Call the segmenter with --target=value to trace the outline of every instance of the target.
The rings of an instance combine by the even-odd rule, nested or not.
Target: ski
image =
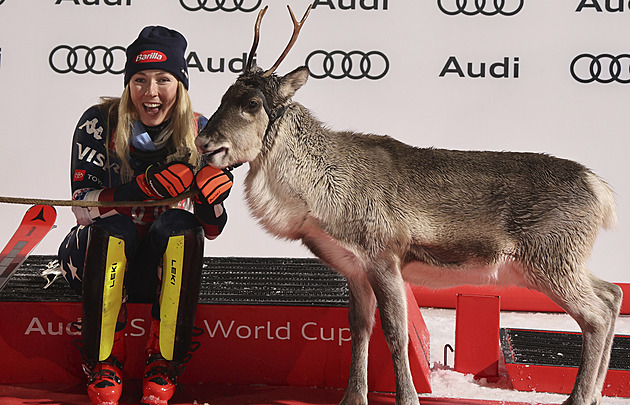
[[[57,216],[56,210],[53,206],[41,205],[35,205],[28,209],[16,231],[0,254],[0,291],[2,290],[10,278],[29,255],[30,253],[53,227]]]

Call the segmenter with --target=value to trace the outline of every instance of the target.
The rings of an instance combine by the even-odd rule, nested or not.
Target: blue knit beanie
[[[143,29],[136,40],[127,48],[126,52],[127,58],[125,66],[124,82],[125,87],[127,85],[134,74],[143,70],[156,69],[164,70],[174,75],[177,79],[183,83],[187,90],[189,86],[189,81],[185,53],[187,42],[183,35],[176,31],[162,26],[148,26]]]

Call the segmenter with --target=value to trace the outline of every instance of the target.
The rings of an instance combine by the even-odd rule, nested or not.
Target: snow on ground
[[[444,348],[447,343],[455,348],[455,310],[451,309],[427,308],[420,308],[430,334],[432,374],[431,376],[432,394],[422,396],[439,397],[448,397],[508,401],[517,401],[529,403],[554,404],[561,404],[568,395],[562,394],[527,392],[521,392],[511,388],[511,384],[504,367],[499,366],[501,376],[498,382],[491,383],[485,380],[474,380],[472,375],[464,375],[453,370],[454,354],[449,352],[446,367],[444,363]],[[567,314],[553,313],[501,312],[501,319],[500,324],[502,328],[517,328],[546,330],[579,331],[577,323]],[[621,316],[616,325],[616,334],[630,335],[630,316]],[[630,404],[630,398],[622,398],[604,397],[600,405],[613,405]]]

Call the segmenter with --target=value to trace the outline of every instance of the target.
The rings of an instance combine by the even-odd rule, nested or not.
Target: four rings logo
[[[180,0],[180,3],[185,10],[192,11],[196,11],[203,10],[211,12],[218,11],[233,12],[235,11],[250,12],[254,11],[260,7],[262,0],[184,0]]]
[[[305,62],[313,78],[320,79],[326,78],[337,79],[347,78],[356,80],[364,78],[375,80],[381,79],[388,73],[390,66],[389,60],[383,52],[377,51],[366,52],[355,50],[348,52],[340,50],[329,51],[315,50],[308,55]],[[62,74],[70,73],[83,74],[89,73],[98,74],[110,73],[115,74],[123,74],[126,57],[125,48],[121,46],[108,47],[100,45],[90,47],[83,45],[72,46],[66,45],[58,45],[51,52],[49,56],[49,65],[56,72]],[[630,54],[622,54],[618,55],[606,54],[595,55],[584,53],[575,57],[570,65],[571,76],[580,83],[609,83],[616,82],[626,84],[630,83]]]
[[[616,82],[626,84],[630,83],[630,54],[623,54],[617,55],[607,54],[593,55],[585,53],[575,57],[571,63],[570,70],[572,77],[577,81],[581,83],[592,83],[590,82],[607,83]]]
[[[348,52],[336,50],[330,52],[322,50],[317,50],[310,53],[307,58],[305,63],[309,70],[312,77],[319,79],[328,77],[334,79],[342,79],[344,78],[355,79],[368,78],[366,79],[377,80],[382,78],[388,73],[389,67],[389,61],[385,54],[379,51],[364,52],[356,50]]]
[[[437,0],[438,7],[443,13],[451,16],[461,14],[468,16],[480,15],[491,16],[497,15],[512,16],[520,12],[524,5],[524,0]]]
[[[68,45],[59,45],[52,50],[49,56],[49,66],[56,72],[62,74],[71,72],[79,74],[84,74],[88,73],[99,74],[109,73],[116,74],[122,74],[124,70],[124,66],[126,58],[125,48],[121,46],[106,47],[101,45],[90,47],[84,45],[80,45],[72,47]]]

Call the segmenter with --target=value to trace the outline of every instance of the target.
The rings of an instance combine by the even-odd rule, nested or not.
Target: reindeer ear
[[[280,94],[287,98],[291,98],[299,88],[301,88],[306,82],[310,74],[309,70],[306,66],[302,66],[289,73],[283,77],[280,82]]]

